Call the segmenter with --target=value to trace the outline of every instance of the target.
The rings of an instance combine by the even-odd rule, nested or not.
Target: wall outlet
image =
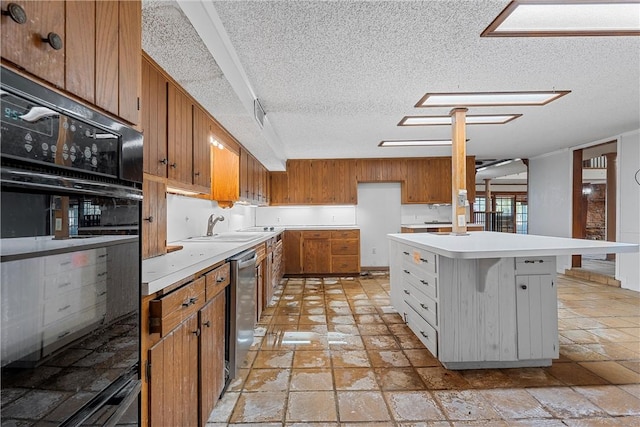
[[[280,222],[280,217],[277,217],[276,220],[279,224]]]
[[[376,254],[376,248],[374,248],[376,247],[372,248],[372,254]]]

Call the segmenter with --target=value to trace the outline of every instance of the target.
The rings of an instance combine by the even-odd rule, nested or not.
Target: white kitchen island
[[[466,235],[438,234],[389,234],[390,254],[391,299],[394,306],[414,333],[447,369],[473,369],[548,366],[559,356],[557,295],[555,281],[557,255],[638,252],[638,245],[622,243],[493,232],[471,232]]]

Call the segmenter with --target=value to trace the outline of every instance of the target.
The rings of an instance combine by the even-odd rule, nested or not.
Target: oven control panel
[[[13,94],[2,89],[1,98],[0,132],[1,138],[0,150],[3,157],[11,157],[33,162],[50,164],[66,168],[77,169],[110,176],[118,177],[120,136],[119,136]]]

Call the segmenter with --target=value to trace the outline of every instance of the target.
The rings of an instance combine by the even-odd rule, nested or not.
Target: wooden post
[[[490,230],[495,232],[494,227],[491,226],[491,214],[489,213],[492,209],[491,190],[491,178],[486,178],[488,179],[484,179],[485,185],[485,228],[484,226],[485,231]]]
[[[466,234],[467,230],[466,219],[466,203],[460,203],[461,194],[466,202],[466,127],[466,108],[453,108],[450,113],[452,120],[452,226],[452,234]]]
[[[607,153],[606,156],[606,240],[614,242],[616,238],[616,169],[617,153]],[[606,260],[615,260],[615,254],[607,254]]]

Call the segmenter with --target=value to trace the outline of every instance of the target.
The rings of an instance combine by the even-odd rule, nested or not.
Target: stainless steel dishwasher
[[[243,252],[229,259],[231,268],[231,283],[228,301],[229,325],[229,330],[227,334],[227,341],[228,345],[227,352],[229,367],[229,380],[236,377],[240,366],[244,360],[253,341],[255,323],[254,322],[256,310],[256,262],[257,258],[255,250],[251,249]]]

